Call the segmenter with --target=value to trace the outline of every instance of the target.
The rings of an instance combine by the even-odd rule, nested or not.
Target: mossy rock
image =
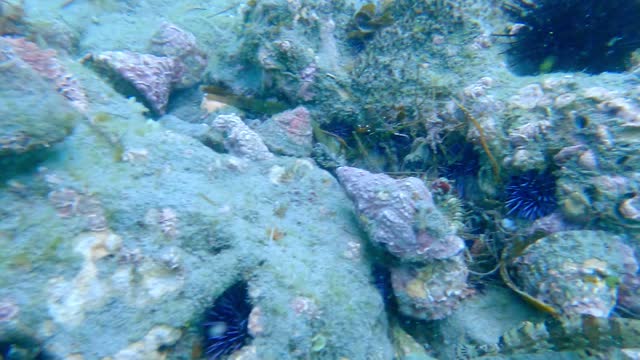
[[[57,92],[54,85],[43,78],[34,71],[16,59],[10,59],[0,64],[4,70],[0,72],[0,157],[12,156],[46,148],[64,139],[71,131],[74,124],[80,116],[65,99],[62,95]]]

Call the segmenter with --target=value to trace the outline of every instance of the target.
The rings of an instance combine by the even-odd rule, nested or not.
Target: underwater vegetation
[[[248,332],[248,320],[252,307],[248,300],[248,292],[246,283],[240,282],[227,289],[221,296],[216,299],[213,305],[208,311],[204,322],[205,342],[205,351],[208,359],[212,360],[219,359],[234,352],[242,347],[249,340],[250,336]]]
[[[508,35],[511,39],[507,52],[509,64],[518,75],[531,75],[541,73],[564,71],[582,71],[592,74],[607,72],[623,72],[627,66],[632,52],[640,43],[640,23],[636,22],[640,15],[640,2],[627,0],[535,0],[512,0],[506,2],[503,7],[516,23]]]
[[[555,210],[557,203],[555,192],[556,188],[555,179],[551,174],[546,172],[529,171],[524,174],[512,177],[511,182],[505,187],[506,197],[505,207],[508,211],[507,215],[515,215],[521,218],[532,220],[548,215]]]

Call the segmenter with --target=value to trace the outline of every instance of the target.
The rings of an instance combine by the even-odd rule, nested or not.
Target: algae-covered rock
[[[528,304],[518,298],[516,294],[507,288],[488,286],[487,288],[462,301],[458,308],[445,320],[437,323],[438,330],[435,334],[431,334],[431,338],[429,342],[438,354],[440,360],[455,359],[465,352],[479,356],[496,351],[500,337],[507,331],[517,326],[524,321],[542,321],[545,317]]]
[[[191,33],[171,23],[163,23],[150,40],[150,44],[149,48],[152,54],[159,56],[163,56],[175,58],[180,60],[183,66],[180,71],[175,76],[176,87],[181,88],[187,88],[200,81],[207,63],[207,55],[197,47],[195,36]]]
[[[38,149],[48,147],[64,139],[71,131],[75,123],[79,118],[78,112],[56,90],[55,85],[45,78],[27,63],[14,51],[12,44],[0,38],[0,65],[2,69],[0,73],[0,156],[19,154]]]
[[[403,265],[391,268],[391,279],[394,293],[398,302],[399,312],[414,318],[432,320],[442,319],[448,316],[460,303],[463,298],[468,295],[467,280],[468,270],[463,260],[459,255],[445,260],[436,260],[424,265]]]
[[[401,328],[397,324],[392,327],[392,336],[394,344],[395,356],[398,360],[433,360],[436,358],[429,356],[422,345],[421,345]]]
[[[311,155],[312,145],[312,130],[310,112],[304,107],[298,107],[275,115],[260,125],[256,130],[269,148],[274,152],[285,155],[301,157],[307,157]]]
[[[436,207],[430,192],[420,179],[413,177],[401,179],[394,179],[385,174],[374,174],[362,169],[344,166],[335,170],[348,195],[354,200],[359,218],[370,236],[372,241],[382,246],[392,254],[404,260],[413,261],[422,261],[446,259],[456,256],[464,249],[464,243],[455,233],[455,228],[446,216]]]
[[[215,152],[194,139],[170,131],[140,115],[143,110],[134,102],[124,99],[88,69],[81,70],[80,78],[89,90],[89,113],[95,114],[93,123],[82,122],[59,148],[61,156],[45,160],[36,177],[11,177],[9,186],[0,189],[0,247],[5,250],[0,253],[0,304],[11,304],[11,321],[0,321],[0,343],[28,344],[15,338],[1,338],[12,329],[36,329],[19,333],[31,339],[30,348],[41,348],[53,357],[177,359],[207,348],[203,322],[215,299],[239,280],[247,283],[251,307],[250,323],[253,339],[237,355],[258,354],[261,359],[317,358],[322,359],[391,359],[392,353],[384,307],[370,280],[368,266],[362,255],[357,225],[350,215],[352,206],[335,179],[308,160],[271,156],[260,161]],[[106,109],[120,116],[103,115]]]
[[[521,289],[539,300],[552,306],[561,313],[569,315],[586,314],[598,317],[608,317],[616,303],[618,287],[623,276],[637,273],[638,265],[631,248],[624,244],[621,237],[602,231],[577,230],[554,233],[535,242],[523,250],[512,262],[514,276]]]
[[[260,137],[251,129],[236,115],[218,115],[211,123],[213,128],[220,131],[224,137],[224,145],[227,151],[231,154],[239,157],[246,158],[253,161],[261,160],[265,160],[273,158],[273,154],[269,150]]]

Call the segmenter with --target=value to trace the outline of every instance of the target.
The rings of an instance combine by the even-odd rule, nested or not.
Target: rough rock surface
[[[211,123],[212,127],[223,132],[225,139],[225,148],[233,155],[252,160],[264,160],[273,158],[273,154],[271,154],[259,135],[252,130],[236,115],[218,115]]]
[[[521,322],[526,321],[538,322],[544,320],[545,316],[518,298],[517,294],[506,288],[489,285],[481,291],[465,300],[446,320],[437,323],[438,331],[427,335],[438,354],[438,359],[445,360],[455,360],[465,353],[474,354],[479,357],[484,353],[469,351],[476,347],[497,344],[501,336],[507,331],[519,326]]]
[[[177,76],[182,72],[182,65],[175,58],[164,57],[147,54],[143,54],[126,51],[107,51],[91,57],[98,66],[105,68],[115,76],[117,82],[121,78],[127,82],[137,90],[154,112],[161,115],[165,113],[166,108],[170,93]]]
[[[384,174],[374,174],[365,170],[349,167],[338,167],[337,175],[350,198],[354,200],[360,219],[370,236],[372,241],[383,246],[392,254],[404,260],[421,261],[436,259],[446,259],[460,253],[464,247],[464,243],[456,234],[448,219],[437,209],[429,191],[420,179],[411,177],[396,180]]]
[[[0,37],[0,91],[0,155],[18,154],[33,150],[45,148],[64,139],[71,131],[74,124],[81,116],[73,106],[80,104],[65,96],[63,91],[61,96],[56,90],[61,90],[59,86],[64,77],[62,68],[53,51],[41,50],[34,44],[21,39],[11,39]]]
[[[562,314],[573,315],[584,314],[599,317],[608,317],[611,311],[616,304],[618,288],[621,280],[627,275],[637,273],[638,265],[631,248],[624,244],[619,237],[602,231],[576,230],[556,233],[543,238],[528,246],[512,263],[516,280],[524,291],[559,310]]]
[[[260,309],[260,330],[253,328],[255,337],[242,353],[254,349],[261,359],[327,358],[388,359],[393,356],[384,307],[371,282],[356,224],[350,220],[351,204],[333,177],[306,160],[279,157],[257,162],[215,152],[195,140],[170,131],[143,117],[143,107],[120,96],[88,69],[79,67],[79,79],[88,90],[92,122],[82,122],[67,139],[50,150],[56,153],[41,163],[36,174],[9,173],[8,186],[0,188],[0,300],[0,340],[27,349],[39,346],[55,358],[114,359],[183,359],[202,344],[202,318],[214,299],[235,282],[244,279],[249,285],[252,306]]]
[[[301,106],[292,110],[284,111],[273,116],[258,126],[256,131],[264,141],[269,148],[275,153],[292,156],[301,157],[310,157],[312,149],[312,132],[311,117],[309,112],[305,107]]]
[[[401,312],[414,318],[432,320],[442,319],[449,315],[459,304],[462,299],[468,295],[467,280],[468,270],[461,255],[444,260],[436,260],[422,266],[408,265],[407,264],[391,268],[391,279],[394,292]]]
[[[54,84],[57,91],[68,100],[73,107],[80,112],[84,112],[88,106],[85,92],[74,77],[69,73],[60,60],[57,59],[55,50],[42,49],[35,44],[22,38],[13,38],[3,37],[1,41],[10,47],[12,52],[42,77],[49,80]],[[11,56],[7,52],[3,56]]]
[[[171,23],[163,23],[150,40],[149,51],[154,55],[174,58],[178,60],[177,64],[180,67],[175,76],[175,84],[176,88],[188,88],[200,81],[207,64],[207,55],[197,47],[195,35]]]

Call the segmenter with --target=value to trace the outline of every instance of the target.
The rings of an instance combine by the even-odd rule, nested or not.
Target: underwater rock
[[[221,135],[217,131],[213,131],[209,125],[205,123],[193,123],[187,122],[176,116],[172,115],[164,115],[158,119],[158,123],[162,124],[165,128],[177,133],[191,137],[199,141],[205,145],[211,147],[219,145],[222,146],[222,142]]]
[[[179,75],[183,66],[179,61],[173,58],[138,53],[126,51],[107,51],[100,54],[96,55],[90,57],[96,64],[108,70],[118,77],[125,81],[135,88],[155,113],[162,115],[165,113],[166,107],[171,90]]]
[[[71,131],[75,123],[81,117],[76,108],[82,108],[83,98],[75,98],[73,91],[65,92],[64,81],[68,84],[73,84],[70,76],[66,74],[56,59],[54,51],[40,49],[34,44],[22,39],[0,38],[0,94],[0,156],[19,154],[34,150],[46,148],[64,139]]]
[[[623,309],[635,316],[640,315],[640,274],[626,274],[621,280],[618,296],[618,305]]]
[[[455,229],[447,219],[434,204],[431,193],[420,179],[412,177],[396,180],[384,174],[374,174],[367,171],[351,167],[339,167],[336,172],[339,179],[351,199],[355,202],[360,220],[374,242],[382,245],[392,254],[406,261],[422,261],[436,259],[446,259],[456,255],[464,248],[464,243],[455,233]]]
[[[224,132],[225,136],[224,145],[227,150],[230,154],[252,160],[264,160],[273,158],[273,155],[268,149],[258,134],[251,130],[237,115],[218,115],[211,123],[212,127]]]
[[[637,349],[640,343],[640,338],[637,334],[640,329],[640,320],[619,317],[603,318],[597,318],[590,316],[564,316],[559,318],[551,317],[542,322],[524,321],[518,326],[504,333],[499,342],[500,353],[504,355],[511,354],[523,354],[522,359],[532,359],[532,353],[544,354],[544,359],[549,359],[552,351],[561,351],[564,355],[574,351],[582,354],[586,351],[599,353],[603,350],[606,358],[617,359],[632,359],[627,357],[608,356],[611,351],[619,349]],[[585,355],[577,355],[563,358],[581,358]],[[559,357],[551,356],[555,359]]]
[[[17,38],[1,37],[0,44],[4,47],[10,47],[10,51],[2,55],[12,58],[18,57],[42,77],[54,83],[57,92],[64,96],[75,109],[81,112],[87,111],[88,101],[85,92],[71,74],[65,68],[57,57],[56,51],[48,49],[41,49],[36,44],[21,38]]]
[[[106,276],[98,273],[97,269],[106,258],[115,254],[119,251],[122,245],[122,238],[114,233],[107,231],[103,232],[89,232],[83,233],[71,240],[74,246],[73,251],[84,258],[81,268],[72,280],[59,276],[49,279],[47,286],[48,299],[48,311],[53,321],[66,327],[71,328],[81,325],[89,311],[103,305],[113,293]]]
[[[112,360],[127,360],[136,359],[159,360],[166,359],[166,349],[176,343],[182,335],[180,330],[164,325],[158,325],[151,329],[141,340],[132,343],[114,355]]]
[[[433,261],[424,266],[404,265],[391,268],[391,281],[398,304],[400,312],[408,316],[419,319],[430,320],[442,319],[449,315],[459,304],[462,299],[469,294],[467,283],[468,270],[462,256],[456,256],[448,259]]]
[[[434,360],[436,359],[428,355],[424,347],[406,332],[398,324],[394,324],[391,330],[391,333],[394,344],[394,348],[396,357],[395,358],[399,360]]]
[[[18,33],[20,28],[24,26],[24,0],[4,0],[0,2],[0,35],[11,34]]]
[[[633,221],[640,221],[640,197],[637,195],[625,200],[620,204],[618,209],[621,215],[626,219]]]
[[[310,113],[305,107],[299,106],[297,108],[279,113],[273,116],[260,125],[256,130],[269,148],[274,152],[286,155],[300,157],[310,157],[312,149],[312,130]]]
[[[179,60],[180,70],[175,76],[175,88],[187,88],[192,86],[198,82],[203,74],[207,64],[207,57],[206,53],[199,49],[196,44],[196,37],[191,33],[186,31],[171,23],[163,23],[160,28],[153,36],[150,41],[149,51],[154,55],[174,58]]]
[[[341,154],[337,154],[331,150],[328,146],[319,142],[315,144],[314,143],[311,156],[316,163],[322,168],[330,171],[334,171],[338,167],[346,165],[346,161]]]
[[[479,357],[486,351],[495,350],[498,342],[503,333],[517,326],[524,321],[543,321],[546,316],[527,304],[518,300],[517,295],[508,289],[498,286],[487,286],[462,302],[458,308],[444,321],[437,322],[438,331],[431,337],[429,342],[437,352],[439,359],[467,359],[471,357],[460,357],[461,354],[475,354],[474,358]],[[484,346],[485,350],[470,348],[477,344]]]
[[[637,273],[638,265],[631,248],[624,244],[619,237],[603,231],[576,230],[556,233],[540,239],[524,249],[512,262],[514,278],[523,291],[567,315],[576,315],[583,314],[598,317],[607,317],[615,305],[620,281],[625,275]]]

